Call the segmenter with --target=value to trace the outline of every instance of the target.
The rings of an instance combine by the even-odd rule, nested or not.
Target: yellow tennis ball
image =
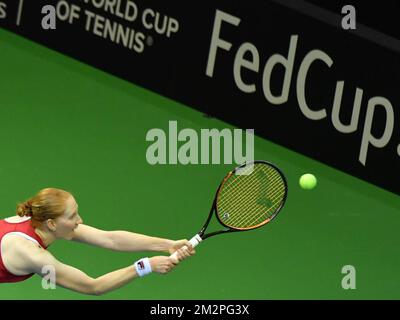
[[[300,178],[299,183],[302,189],[310,190],[312,189],[316,186],[317,182],[317,181],[316,177],[312,174],[306,173],[308,174],[303,174]]]

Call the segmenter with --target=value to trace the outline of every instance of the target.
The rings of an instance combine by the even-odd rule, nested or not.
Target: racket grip
[[[189,240],[189,241],[193,248],[197,246],[203,239],[197,234],[196,235]],[[174,260],[178,260],[178,254],[176,250],[174,253],[170,255],[170,258]],[[184,247],[186,247],[185,245]]]

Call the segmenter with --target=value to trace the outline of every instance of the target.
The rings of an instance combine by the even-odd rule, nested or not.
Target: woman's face
[[[79,224],[84,223],[78,213],[78,205],[72,195],[66,202],[66,209],[64,214],[56,219],[56,237],[65,239],[69,240],[73,238],[74,234],[74,230],[78,227]]]

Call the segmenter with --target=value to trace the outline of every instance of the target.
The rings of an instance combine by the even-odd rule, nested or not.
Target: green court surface
[[[190,238],[198,231],[209,211],[217,186],[232,165],[150,165],[146,160],[146,151],[150,143],[145,141],[146,133],[153,128],[168,129],[168,121],[177,120],[178,129],[192,128],[199,132],[203,128],[234,128],[221,121],[205,117],[199,112],[0,29],[0,182],[0,218],[14,215],[16,203],[26,199],[44,187],[59,187],[70,191],[75,195],[84,223],[107,230],[126,230],[173,239]],[[12,284],[0,284],[0,299],[400,299],[400,236],[400,202],[397,196],[311,159],[260,138],[255,137],[255,158],[268,160],[279,166],[287,176],[289,188],[287,203],[277,218],[267,226],[250,232],[219,236],[206,241],[199,246],[194,257],[185,261],[168,275],[153,275],[133,281],[124,287],[99,297],[86,296],[60,287],[54,290],[43,290],[40,277],[35,276],[24,282]],[[60,241],[48,248],[59,260],[76,267],[93,277],[127,266],[139,258],[156,253],[121,253],[67,241]],[[356,289],[344,290],[341,285],[343,277],[342,267],[350,264],[356,269]],[[310,191],[302,190],[298,184],[299,177],[308,171],[318,177],[318,187]]]

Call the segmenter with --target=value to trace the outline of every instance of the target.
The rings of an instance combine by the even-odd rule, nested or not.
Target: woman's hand
[[[172,260],[169,256],[155,256],[150,258],[149,257],[149,261],[152,269],[152,272],[160,273],[161,274],[165,274],[171,271],[177,264],[177,263]]]
[[[177,263],[195,254],[195,250],[194,249],[188,240],[184,239],[181,240],[173,241],[168,251],[169,254],[174,254],[172,253],[177,252],[177,257],[178,261],[173,262]]]
[[[183,240],[172,241],[170,246],[167,252],[170,254],[177,252],[177,259],[174,259],[169,256],[156,256],[149,258],[150,264],[152,268],[152,271],[158,273],[165,274],[169,272],[181,261],[195,254],[195,251],[189,241],[185,239],[181,239]]]

